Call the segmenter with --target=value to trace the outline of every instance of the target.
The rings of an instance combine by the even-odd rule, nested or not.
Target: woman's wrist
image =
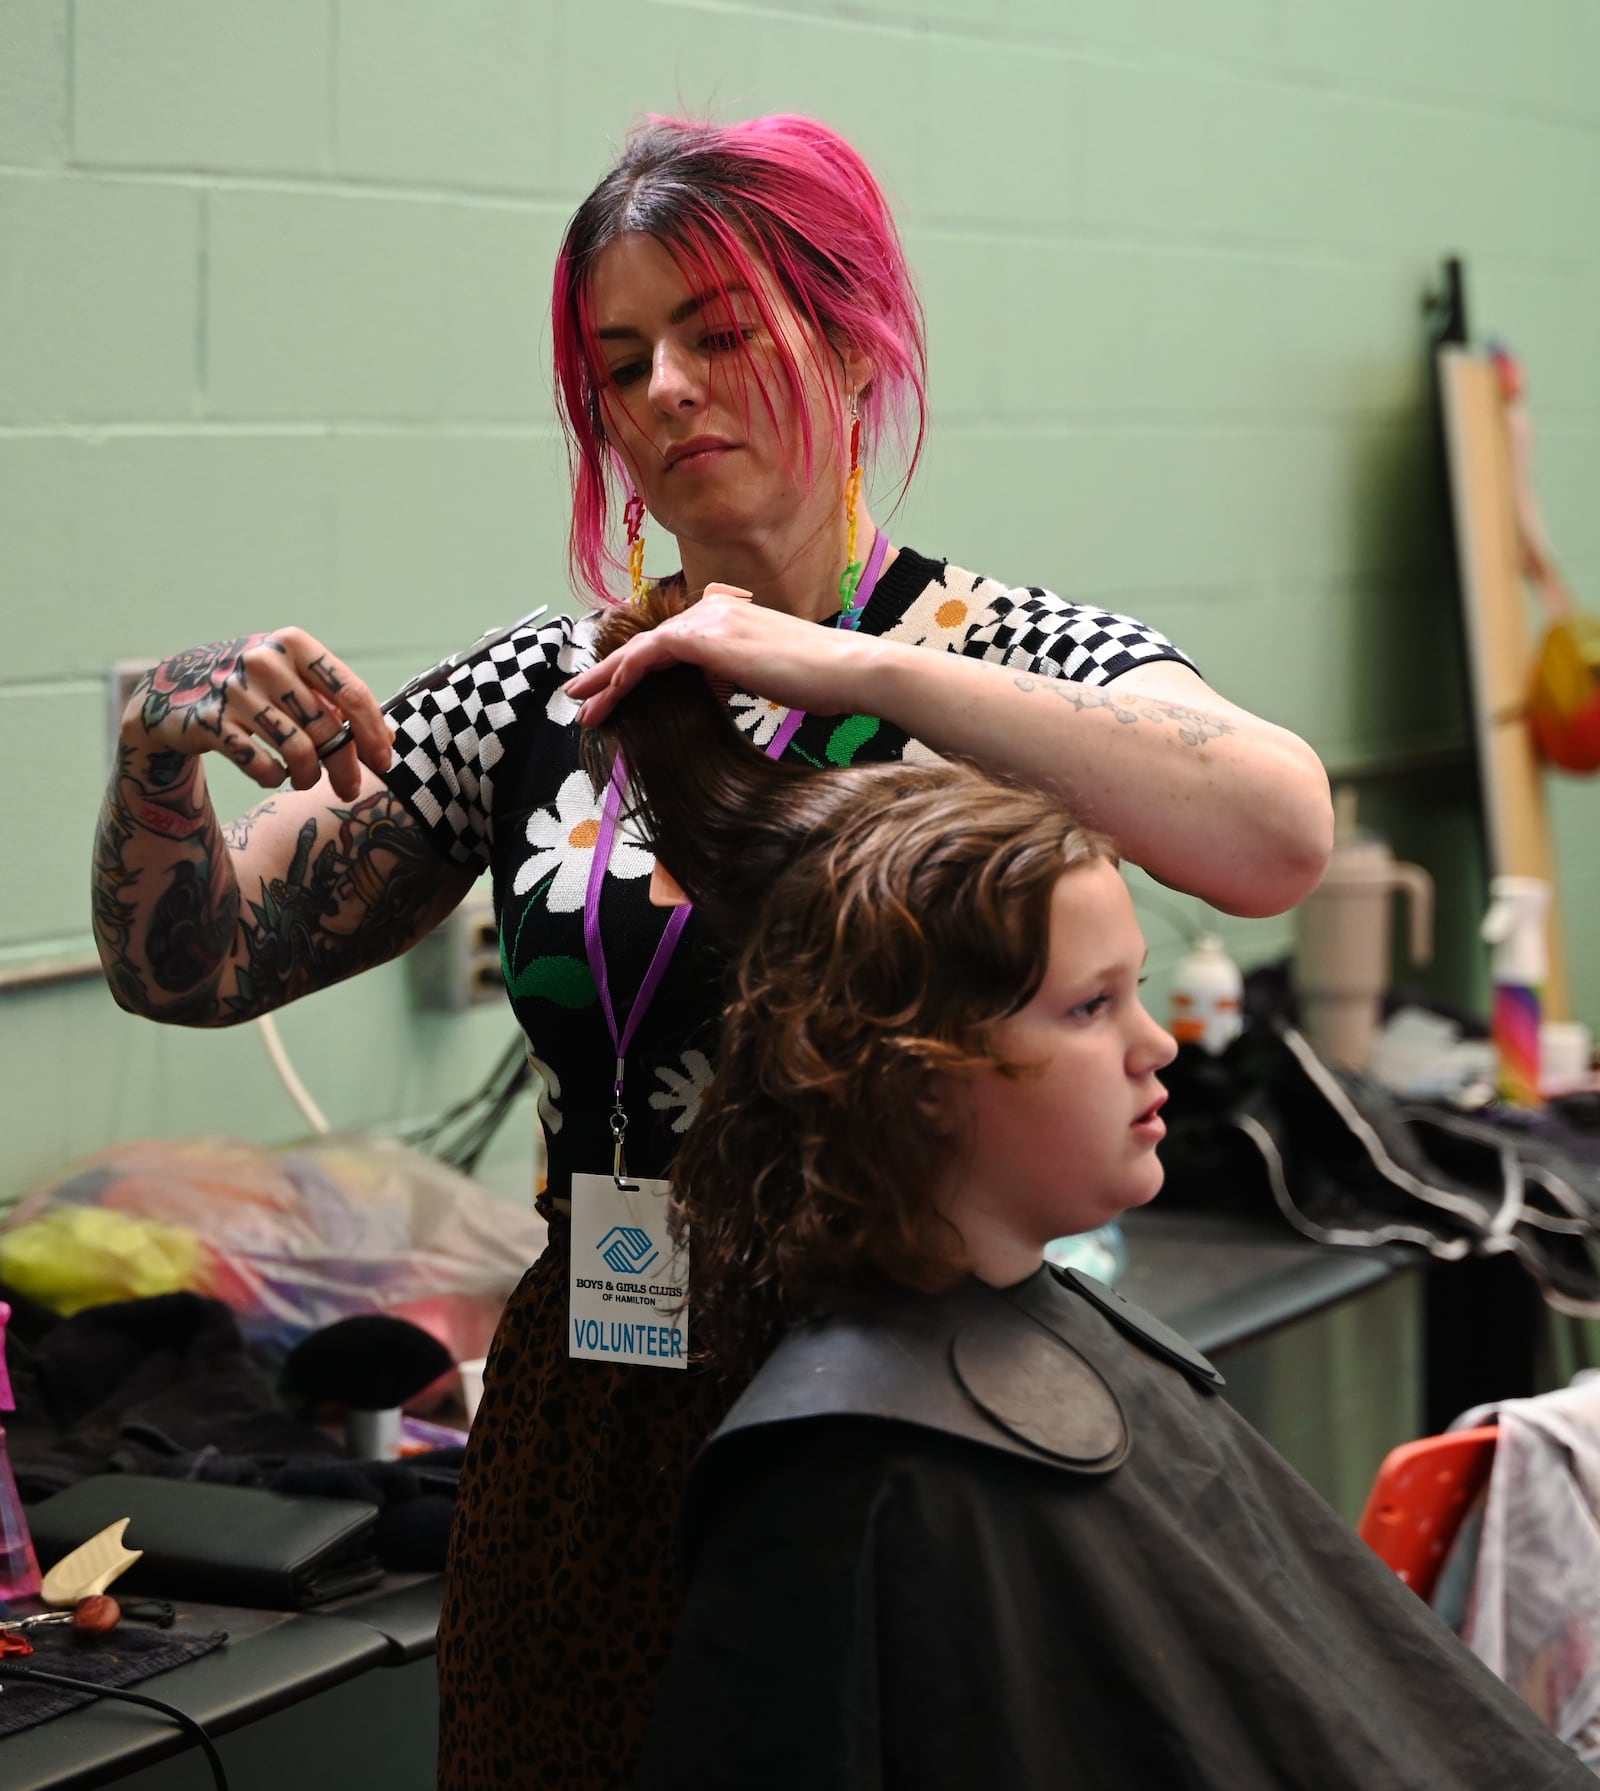
[[[908,669],[914,676],[916,660],[924,651],[863,634],[842,634],[841,699],[834,707],[837,713],[869,714],[902,726],[900,712]]]

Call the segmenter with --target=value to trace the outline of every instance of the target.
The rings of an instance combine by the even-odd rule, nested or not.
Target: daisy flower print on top
[[[604,791],[595,792],[586,771],[572,771],[559,786],[553,816],[549,809],[538,809],[527,818],[526,841],[535,851],[517,870],[512,887],[515,896],[544,893],[546,907],[553,913],[577,911],[583,907],[592,857],[601,829]],[[609,874],[623,880],[650,876],[654,856],[631,836],[626,821],[618,829],[609,864]]]
[[[975,622],[985,613],[989,594],[999,588],[986,579],[947,566],[942,579],[931,581],[884,636],[913,645],[941,645],[952,651],[961,651]]]
[[[679,1108],[671,1123],[673,1134],[684,1134],[694,1120],[705,1092],[712,1080],[712,1068],[706,1055],[698,1050],[690,1049],[680,1054],[681,1070],[658,1065],[654,1073],[666,1086],[649,1094],[649,1103],[652,1108],[665,1113]]]
[[[559,1076],[547,1063],[535,1055],[530,1047],[527,1052],[527,1059],[540,1083],[537,1107],[538,1115],[549,1134],[558,1134],[562,1127],[564,1118],[559,1105],[562,1090]]]
[[[737,692],[730,700],[730,708],[737,728],[748,735],[755,746],[764,747],[770,743],[788,711],[784,706],[766,699]]]

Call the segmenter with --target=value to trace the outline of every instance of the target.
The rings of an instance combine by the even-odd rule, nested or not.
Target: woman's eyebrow
[[[668,324],[674,327],[686,321],[712,302],[721,298],[748,294],[751,290],[747,284],[736,284],[692,295],[673,308],[668,317]],[[634,326],[621,325],[599,329],[596,333],[597,339],[604,341],[641,338],[644,333]]]

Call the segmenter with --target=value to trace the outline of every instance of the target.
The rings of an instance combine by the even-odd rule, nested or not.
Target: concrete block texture
[[[25,790],[14,791],[7,808],[8,826],[20,848],[0,855],[0,950],[36,942],[44,949],[87,938],[89,931],[88,853],[99,791],[109,762],[104,685],[66,681],[8,691],[0,707],[0,750],[7,764],[30,767]],[[69,815],[78,818],[76,827],[62,824]]]
[[[319,193],[236,190],[211,195],[208,273],[209,394],[213,415],[226,418],[428,418],[437,406],[445,213],[435,201]]]
[[[549,193],[554,187],[558,90],[572,79],[558,55],[559,6],[522,0],[455,0],[443,7],[434,0],[341,0],[338,13],[336,88],[338,128],[337,167],[345,175],[428,185]]]
[[[493,437],[404,434],[344,434],[333,445],[338,531],[337,650],[346,656],[372,648],[413,650],[416,669],[543,603],[562,608],[566,538],[565,455],[550,431],[541,434]]]
[[[556,239],[553,213],[450,205],[435,199],[297,191],[232,191],[211,194],[207,275],[209,409],[218,418],[408,419],[419,423],[465,417],[506,419],[548,417],[547,378],[539,355]]]
[[[69,141],[69,85],[68,0],[4,0],[0,5],[0,164],[56,166],[66,158]]]
[[[74,0],[74,83],[73,146],[76,158],[91,164],[164,169],[304,174],[326,173],[331,161],[331,72],[334,0],[150,0]]]
[[[1600,586],[1600,510],[1591,497],[1600,430],[1600,4],[1570,0],[963,0],[0,0],[0,606],[8,625],[0,730],[41,852],[0,879],[0,957],[82,934],[108,663],[294,621],[317,633],[384,691],[478,632],[547,600],[566,606],[566,468],[551,405],[547,304],[559,232],[640,113],[810,111],[857,143],[891,195],[928,307],[932,425],[917,483],[889,524],[894,539],[1164,625],[1225,693],[1301,731],[1341,767],[1430,762],[1464,743],[1450,544],[1422,300],[1446,253],[1466,258],[1474,332],[1502,334],[1525,360],[1536,423],[1538,487],[1557,553],[1587,606]],[[53,1093],[65,1062],[95,1063],[118,1091],[85,1112],[86,1143],[193,1120],[168,1078],[265,1136],[294,1129],[293,1112],[222,1093],[252,1085],[253,1040],[221,1048],[102,1014],[82,991],[0,1000],[0,1042],[60,1036],[19,1071],[15,1149],[37,1162],[65,1136]],[[387,1119],[464,1093],[451,1067],[456,1022],[414,1015],[399,972],[320,998],[305,1039],[339,1123]],[[1569,916],[1590,909],[1600,873],[1593,782],[1561,785],[1554,804]],[[1600,935],[1571,927],[1578,1011],[1600,1025]],[[1374,815],[1427,809],[1416,780],[1363,782]],[[1229,944],[1246,962],[1282,949],[1288,922],[1231,928]],[[394,1041],[392,1070],[347,1047],[359,1035]],[[1462,882],[1469,852],[1440,846],[1435,877]],[[646,564],[668,571],[673,544],[654,531]],[[49,724],[70,710],[76,735],[63,750]]]
[[[191,645],[295,622],[315,632],[328,616],[333,580],[333,526],[328,441],[319,433],[258,436],[161,433],[94,437],[0,436],[0,613],[23,619],[8,655],[6,680],[99,677],[112,658],[156,656]],[[0,685],[0,713],[11,698]]]
[[[192,190],[60,176],[0,176],[0,423],[19,424],[171,420],[191,417],[196,409],[200,295],[196,283],[201,200]]]
[[[1595,10],[1584,0],[1528,0],[1514,15],[1453,0],[1409,0],[1398,6],[1383,0],[1350,0],[1333,7],[1316,0],[1284,0],[1280,21],[1282,65],[1286,71],[1326,81],[1382,87],[1416,96],[1547,115],[1594,119],[1597,105],[1593,56],[1600,43]]]
[[[937,37],[927,48],[927,94],[918,114],[918,141],[925,182],[924,204],[928,217],[1028,224],[1036,228],[1060,228],[1076,221],[1080,210],[1079,166],[1073,131],[1079,112],[1076,84],[1080,71],[1067,57],[1050,51]]]

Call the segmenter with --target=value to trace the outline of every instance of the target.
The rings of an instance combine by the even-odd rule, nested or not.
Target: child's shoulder
[[[1221,1385],[1221,1375],[1179,1336],[1096,1282],[1047,1268],[1017,1287],[999,1291],[974,1282],[941,1295],[904,1294],[798,1326],[785,1337],[724,1421],[706,1453],[710,1459],[781,1425],[856,1417],[937,1433],[1075,1475],[1110,1474],[1128,1454],[1130,1438],[1119,1359],[1129,1351],[1157,1359],[1204,1386]]]

